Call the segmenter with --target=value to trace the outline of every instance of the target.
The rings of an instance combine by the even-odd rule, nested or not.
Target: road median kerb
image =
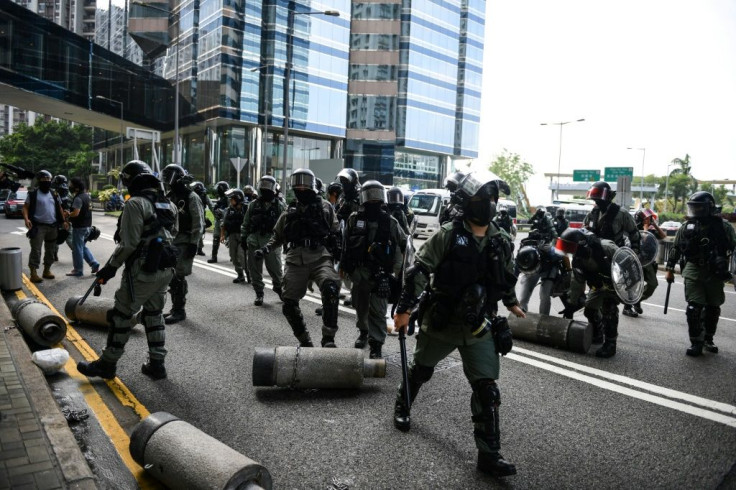
[[[26,344],[22,334],[16,327],[3,332],[14,363],[25,388],[29,400],[48,440],[54,456],[65,481],[65,487],[85,490],[98,489],[94,476],[75,439],[49,388],[48,384],[40,369],[32,362],[30,350]],[[0,325],[4,328],[14,324],[10,311],[4,299],[0,304]]]

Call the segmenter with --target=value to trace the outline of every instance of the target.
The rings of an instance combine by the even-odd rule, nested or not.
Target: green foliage
[[[701,186],[700,190],[710,192],[714,197],[717,204],[723,205],[730,202],[728,198],[728,188],[727,190],[723,184],[718,187],[710,183],[705,183]]]
[[[117,181],[119,179],[119,175],[121,170],[120,168],[114,168],[107,172],[107,175],[113,179],[115,181]]]
[[[525,194],[524,185],[534,173],[534,169],[532,165],[523,161],[519,155],[511,152],[504,148],[502,154],[498,156],[489,166],[489,170],[503,179],[509,186],[511,190],[511,196],[508,197],[519,204],[519,197]]]
[[[666,221],[684,222],[686,219],[686,215],[679,213],[668,212],[666,213],[658,213],[658,223],[663,223]]]
[[[111,198],[112,192],[117,188],[105,186],[107,187],[98,193],[98,198],[100,202],[104,203],[108,202]]]
[[[34,172],[46,169],[54,175],[63,174],[70,178],[76,176],[84,179],[88,178],[92,171],[92,161],[95,155],[92,149],[92,131],[90,127],[77,124],[73,125],[67,122],[50,120],[39,118],[33,126],[22,123],[15,127],[13,133],[0,138],[0,158],[3,162],[13,164]]]
[[[103,190],[116,189],[116,186],[109,184],[107,184],[102,187]]]
[[[698,184],[696,180],[691,174],[692,167],[689,154],[685,154],[685,158],[675,158],[670,162],[680,167],[670,172],[669,185],[669,192],[675,203],[673,208],[676,212],[677,206],[678,199],[681,205],[681,210],[684,211],[687,197],[697,190]]]

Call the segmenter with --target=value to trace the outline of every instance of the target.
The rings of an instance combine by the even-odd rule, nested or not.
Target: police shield
[[[615,291],[624,304],[636,304],[641,298],[645,284],[643,280],[643,269],[638,257],[630,248],[625,247],[621,247],[613,255],[611,266],[611,277]]]
[[[652,232],[642,230],[640,233],[640,250],[638,256],[642,267],[645,267],[651,264],[656,259],[658,252],[658,241]]]

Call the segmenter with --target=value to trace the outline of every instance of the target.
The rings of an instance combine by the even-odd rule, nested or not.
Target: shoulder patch
[[[456,245],[461,246],[467,246],[468,244],[468,239],[465,235],[459,234],[457,234],[455,242],[456,242]]]

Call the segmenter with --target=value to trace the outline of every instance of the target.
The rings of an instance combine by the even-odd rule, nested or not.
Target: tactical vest
[[[59,196],[57,192],[53,190],[49,190],[52,196],[55,204],[55,209],[56,223],[61,225],[64,221],[64,218],[60,211],[61,201]],[[28,215],[29,219],[33,222],[34,217],[37,204],[37,199],[38,189],[35,189],[29,192],[29,208]]]
[[[75,217],[69,218],[73,228],[88,228],[92,226],[92,215],[90,209],[90,195],[81,193],[78,196],[82,202],[82,206],[79,211],[79,214]],[[62,200],[62,207],[63,205],[63,198]]]
[[[599,221],[600,215],[600,209],[596,207],[592,209],[589,224],[590,230],[600,238],[611,240],[619,247],[624,246],[623,229],[614,229],[614,222],[620,210],[620,206],[612,202],[603,217],[602,223]]]
[[[479,251],[473,234],[465,229],[461,219],[456,219],[453,223],[453,229],[451,234],[450,247],[434,275],[433,286],[441,295],[458,300],[470,285],[479,284],[486,288],[486,293],[490,302],[497,302],[505,291],[514,286],[515,280],[508,276],[506,272],[506,263],[512,252],[510,244],[499,233],[489,238],[489,242],[483,251]],[[499,229],[497,224],[492,222],[489,226]]]
[[[702,221],[695,219],[689,219],[683,226],[683,231],[679,245],[680,250],[688,262],[692,262],[698,265],[703,265],[711,261],[713,255],[727,257],[727,246],[728,240],[720,217],[711,216]]]
[[[591,258],[595,263],[597,267],[595,270],[592,270],[582,267],[583,263],[580,258],[574,257],[572,267],[579,275],[583,276],[584,280],[592,287],[599,288],[604,285],[604,279],[610,278],[611,262],[611,257],[606,257],[603,248],[600,243],[594,243],[590,246],[592,255]]]
[[[178,217],[178,234],[184,234],[191,233],[193,217],[189,208],[189,199],[191,198],[193,191],[188,190],[182,195],[172,191],[170,199],[177,207],[179,212]]]
[[[227,197],[226,196],[222,196],[221,198],[220,196],[212,208],[216,209],[220,209],[224,210],[229,207],[229,201]]]
[[[369,235],[368,222],[365,212],[362,210],[357,213],[352,214],[348,220],[348,234],[345,246],[345,253],[342,258],[344,266],[348,272],[352,272],[357,266],[367,265],[374,273],[381,269],[390,273],[393,265],[393,257],[397,246],[391,239],[391,217],[386,211],[381,211],[377,218],[378,226],[371,241]]]
[[[244,216],[244,209],[241,207],[240,211],[237,208],[229,207],[226,212],[223,222],[223,225],[227,233],[230,234],[239,232]]]
[[[301,208],[299,208],[296,200],[289,204],[285,221],[284,233],[285,241],[290,247],[306,246],[314,249],[325,243],[331,232],[330,227],[324,215],[322,204],[323,204],[322,198],[318,198],[315,202]]]
[[[252,233],[271,234],[280,215],[278,203],[276,199],[270,201],[270,206],[266,209],[266,203],[260,198],[254,201],[250,206],[252,208],[249,219],[247,233]]]
[[[359,201],[356,199],[348,200],[342,199],[338,204],[336,212],[338,221],[347,221],[351,214],[358,211],[360,206]]]

